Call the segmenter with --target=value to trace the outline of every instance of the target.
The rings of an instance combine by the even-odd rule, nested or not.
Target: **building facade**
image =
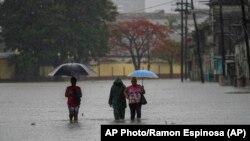
[[[145,11],[145,0],[112,0],[113,2],[117,7],[119,13],[140,13]]]
[[[213,75],[218,78],[219,83],[225,85],[239,85],[239,81],[245,81],[249,76],[248,68],[248,64],[246,56],[246,49],[244,33],[245,29],[249,34],[249,26],[244,29],[243,22],[243,15],[241,1],[237,0],[210,0],[209,4],[211,13],[211,25],[213,41],[213,46],[211,46],[212,53],[211,53],[213,68]],[[248,0],[245,0],[245,9],[246,17],[248,20],[249,10],[249,4]]]

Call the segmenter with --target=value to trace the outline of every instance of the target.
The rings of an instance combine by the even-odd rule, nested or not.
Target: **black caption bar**
[[[174,139],[172,140],[182,139],[195,141],[199,141],[210,140],[214,139],[222,141],[245,141],[250,140],[250,125],[101,125],[101,140],[104,141],[108,140],[109,141],[120,139],[129,139],[129,141],[144,139],[148,138],[153,139]]]

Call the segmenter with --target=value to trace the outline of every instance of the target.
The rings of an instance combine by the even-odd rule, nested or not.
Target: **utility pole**
[[[183,0],[181,0],[181,82],[183,82],[183,59],[184,61],[183,56],[183,45],[184,47],[183,40],[184,40],[183,35]]]
[[[198,61],[200,72],[200,78],[202,83],[204,83],[204,79],[203,68],[201,55],[200,51],[200,47],[199,34],[198,28],[196,20],[196,16],[194,12],[192,13],[195,26],[195,33],[196,37],[197,51]],[[191,9],[194,10],[194,7],[193,0],[191,0]]]
[[[245,5],[244,0],[241,0],[242,14],[242,23],[244,31],[244,34],[246,46],[247,55],[248,65],[249,78],[250,80],[250,62],[249,47],[249,40],[247,30],[247,24],[245,10]]]
[[[185,60],[184,64],[185,68],[184,66],[185,74],[184,72],[185,76],[184,74],[185,77],[185,80],[187,80],[187,72],[188,74],[187,67],[187,34],[188,30],[187,26],[188,14],[188,0],[186,0],[185,5],[185,36],[184,34],[185,38],[184,53],[184,60]]]
[[[180,54],[181,60],[180,71],[181,75],[180,73],[181,77],[181,82],[183,82],[183,48],[184,44],[183,39],[184,41],[183,37],[184,39],[183,34],[183,0],[178,0],[176,3],[177,7],[176,11],[179,11],[181,15],[181,53],[180,51],[181,55]],[[179,4],[180,6],[182,8],[179,8]]]
[[[223,25],[224,27],[223,20],[223,14],[222,10],[223,12],[222,7],[222,0],[219,0],[219,7],[220,21],[221,36],[220,43],[220,52],[222,56],[222,75],[225,76],[225,54],[224,39],[224,30]]]
[[[178,8],[177,9],[176,11],[180,11],[181,17],[181,67],[180,65],[181,69],[181,71],[180,69],[181,73],[181,82],[183,82],[183,59],[184,61],[183,56],[183,48],[184,44],[183,39],[184,41],[183,32],[183,9],[184,11],[183,6],[183,0],[180,1],[179,3],[179,1],[176,3],[178,7],[179,6],[180,4],[181,8],[180,9]]]

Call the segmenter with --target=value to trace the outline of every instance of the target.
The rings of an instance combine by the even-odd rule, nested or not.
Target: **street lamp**
[[[57,54],[57,63],[60,64],[61,57],[61,53],[59,51]]]
[[[58,58],[59,61],[61,54],[59,51],[57,54]]]

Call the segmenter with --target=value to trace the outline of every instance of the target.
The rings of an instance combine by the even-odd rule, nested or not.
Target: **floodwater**
[[[154,79],[149,79],[143,81],[146,92],[146,97],[149,104],[142,106],[142,118],[141,122],[130,122],[129,117],[130,117],[129,108],[126,109],[125,122],[114,122],[113,111],[108,105],[108,101],[110,88],[113,82],[112,80],[106,80],[92,81],[94,80],[79,81],[78,84],[83,90],[83,95],[82,102],[79,114],[79,123],[69,123],[68,116],[68,111],[64,94],[65,89],[69,82],[54,82],[32,83],[0,83],[0,141],[73,141],[78,140],[99,141],[101,136],[100,133],[100,125],[105,124],[195,124],[250,124],[250,92],[249,88],[235,88],[231,86],[219,86],[218,83],[208,83],[202,84],[199,82],[181,82],[180,80]],[[130,80],[123,80],[126,85],[130,84]],[[142,83],[139,79],[138,83]]]

